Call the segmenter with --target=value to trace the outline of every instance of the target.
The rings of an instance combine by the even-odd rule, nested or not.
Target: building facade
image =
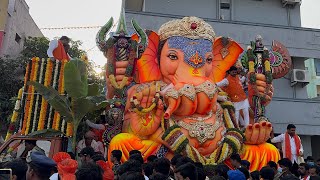
[[[29,7],[24,0],[1,0],[0,27],[0,56],[4,56],[8,55],[14,57],[18,55],[22,51],[25,39],[30,36],[33,37],[40,37],[44,36],[32,18],[29,13]]]
[[[319,49],[320,41],[320,30],[301,27],[300,5],[297,0],[199,0],[195,1],[191,0],[170,0],[166,1],[152,0],[126,0],[125,5],[127,24],[133,17],[143,28],[157,31],[163,23],[177,18],[181,18],[185,16],[197,16],[202,18],[212,25],[217,35],[230,37],[238,42],[245,49],[254,38],[258,34],[262,35],[264,43],[269,49],[273,40],[277,40],[287,47],[293,60],[293,69],[298,69],[305,70],[308,63],[307,59],[320,59],[320,53]],[[306,83],[291,83],[292,72],[284,77],[273,81],[275,90],[272,103],[267,108],[267,116],[273,124],[275,133],[282,133],[286,131],[287,124],[292,123],[297,126],[297,132],[301,137],[305,151],[305,157],[310,155],[320,158],[320,143],[320,123],[320,101],[316,99],[309,99]],[[308,68],[310,72],[316,68]],[[127,27],[132,27],[128,24]]]

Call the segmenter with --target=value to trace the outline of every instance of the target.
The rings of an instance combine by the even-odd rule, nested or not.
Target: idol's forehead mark
[[[205,57],[208,52],[212,52],[212,48],[213,44],[210,40],[202,39],[191,39],[184,37],[178,36],[174,36],[176,37],[170,37],[168,40],[168,47],[181,50],[184,54],[184,60],[186,63],[194,68],[199,68],[203,66],[204,66],[206,57]],[[196,56],[197,60],[198,61],[194,61]]]

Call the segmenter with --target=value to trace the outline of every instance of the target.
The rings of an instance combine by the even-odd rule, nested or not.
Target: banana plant
[[[65,89],[68,96],[63,96],[59,94],[56,90],[51,87],[46,87],[40,83],[34,82],[29,82],[29,84],[34,86],[36,91],[43,96],[46,101],[57,111],[59,112],[62,117],[64,117],[67,122],[73,122],[73,129],[72,146],[74,153],[76,146],[76,136],[79,124],[82,120],[86,114],[106,107],[109,103],[105,100],[104,96],[100,95],[99,86],[96,84],[88,84],[88,80],[87,73],[86,63],[81,60],[70,60],[65,66],[64,77]]]

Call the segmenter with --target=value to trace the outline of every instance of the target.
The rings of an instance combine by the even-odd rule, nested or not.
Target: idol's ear
[[[153,31],[146,30],[146,32],[148,39],[148,44],[141,56],[137,61],[135,67],[136,71],[135,72],[135,80],[137,83],[141,83],[160,80],[161,78],[161,74],[157,58],[159,42],[160,42],[159,35]],[[137,34],[132,35],[132,40],[134,40],[138,41],[139,38]]]
[[[214,82],[218,82],[225,78],[227,70],[229,70],[230,67],[236,63],[239,56],[243,51],[243,50],[239,44],[235,41],[230,38],[226,37],[219,37],[215,39],[213,47],[213,52],[214,58],[212,63],[213,69],[211,74],[210,77]]]
[[[272,70],[272,74],[274,79],[276,79],[280,78],[284,76],[288,73],[292,66],[292,60],[288,50],[287,49],[284,45],[279,42],[275,40],[273,40],[272,45],[272,51],[270,51],[270,59]]]

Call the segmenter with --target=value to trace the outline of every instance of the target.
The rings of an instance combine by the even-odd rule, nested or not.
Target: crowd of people
[[[77,154],[62,152],[53,155],[52,159],[46,156],[43,150],[37,146],[36,141],[26,140],[25,145],[24,158],[20,159],[16,159],[3,164],[1,168],[12,169],[13,179],[16,180],[103,180],[149,180],[203,180],[212,179],[221,180],[225,179],[234,180],[245,180],[249,179],[256,180],[292,180],[296,179],[305,180],[316,180],[320,179],[320,158],[316,161],[310,156],[301,160],[303,157],[303,149],[300,138],[295,132],[296,128],[293,124],[288,124],[286,132],[275,137],[271,135],[270,142],[282,144],[279,148],[283,158],[276,162],[271,161],[259,171],[250,172],[250,161],[242,160],[240,154],[232,154],[230,158],[230,163],[206,166],[198,162],[194,162],[189,158],[180,154],[174,155],[170,160],[166,158],[153,155],[146,157],[138,150],[133,150],[129,152],[129,159],[125,162],[121,163],[123,159],[121,150],[113,150],[109,159],[106,159],[107,155],[104,145],[98,131],[94,131],[91,123],[91,130],[85,133],[84,137],[78,142],[76,150]]]

